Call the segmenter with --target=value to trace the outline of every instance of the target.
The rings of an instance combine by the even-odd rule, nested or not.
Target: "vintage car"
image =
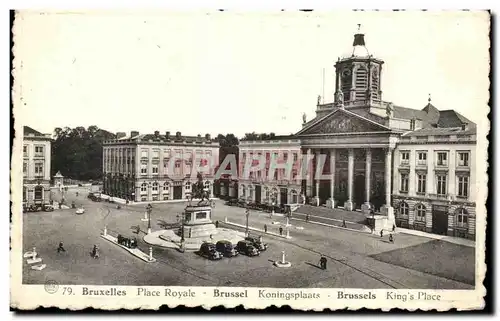
[[[49,212],[54,211],[54,207],[51,205],[45,205],[43,209],[44,211]]]
[[[262,237],[260,236],[249,236],[245,238],[245,241],[251,242],[253,246],[254,246],[260,251],[265,251],[269,245],[263,242],[262,241]]]
[[[117,237],[117,243],[121,245],[131,249],[137,248],[137,239],[135,238],[131,238],[125,237],[120,234]]]
[[[206,242],[204,244],[203,242],[198,252],[199,255],[207,258],[211,260],[218,260],[223,258],[223,256],[221,252],[217,251],[215,244]]]
[[[259,251],[251,242],[247,241],[239,241],[236,248],[238,252],[244,254],[248,256],[257,256],[261,253]]]
[[[234,257],[238,255],[239,254],[234,245],[229,241],[225,240],[221,240],[216,243],[216,250],[221,253],[222,253],[223,256],[228,257]]]
[[[232,206],[237,206],[238,204],[238,199],[234,198],[230,199],[225,203],[225,205]]]
[[[82,207],[81,207],[76,210],[76,214],[80,215],[85,213],[85,209]]]

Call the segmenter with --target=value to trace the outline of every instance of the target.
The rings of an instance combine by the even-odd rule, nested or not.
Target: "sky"
[[[454,109],[480,125],[487,123],[489,91],[489,18],[486,12],[359,11],[289,12],[177,12],[157,10],[153,11],[36,12],[23,10],[15,21],[14,108],[16,120],[45,133],[52,133],[55,127],[96,126],[114,132],[135,130],[143,133],[180,131],[185,135],[232,133],[240,137],[248,132],[290,134],[300,130],[304,112],[310,120],[314,117],[318,95],[324,95],[324,102],[332,102],[334,91],[334,64],[338,57],[350,55],[357,24],[361,24],[369,53],[384,61],[381,82],[384,100],[409,108],[422,109],[431,93],[432,104],[441,110]]]

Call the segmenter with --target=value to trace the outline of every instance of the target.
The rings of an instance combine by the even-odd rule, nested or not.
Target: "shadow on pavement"
[[[318,265],[308,262],[305,262],[305,264],[309,265],[322,270],[322,268]]]

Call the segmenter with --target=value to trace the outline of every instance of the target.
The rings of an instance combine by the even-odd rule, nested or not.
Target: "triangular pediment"
[[[390,131],[390,129],[373,121],[351,112],[342,109],[338,109],[331,113],[310,126],[297,133],[297,135],[333,134],[340,133],[352,133],[375,132],[383,132]]]

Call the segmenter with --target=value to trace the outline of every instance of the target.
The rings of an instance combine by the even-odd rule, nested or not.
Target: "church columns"
[[[391,204],[391,178],[392,176],[391,172],[392,162],[392,153],[393,149],[388,147],[385,151],[385,205],[382,206],[381,210],[382,214],[387,215],[389,224],[394,223],[394,210]]]
[[[316,186],[315,191],[315,199],[314,197],[315,205],[318,206],[319,206],[319,199],[320,179],[320,173],[318,173],[318,169],[320,166],[320,162],[319,164],[320,158],[320,150],[316,150],[315,157],[316,169],[314,172],[316,177],[315,178],[314,177]]]
[[[362,210],[364,214],[369,214],[371,209],[370,201],[371,189],[371,168],[372,156],[372,152],[370,148],[369,147],[366,151],[365,173],[365,202],[362,206]]]
[[[353,197],[353,187],[354,165],[354,150],[352,148],[348,149],[348,199],[345,203],[344,208],[349,211],[350,211],[354,210]]]
[[[305,174],[306,180],[306,196],[311,197],[313,196],[312,189],[312,181],[313,177],[312,168],[313,163],[311,161],[310,163],[312,152],[310,148],[308,148],[306,154],[307,170]]]
[[[336,153],[336,149],[331,149],[330,152],[330,198],[327,202],[327,207],[332,208],[336,207],[335,206],[334,194],[335,188],[335,171]]]

